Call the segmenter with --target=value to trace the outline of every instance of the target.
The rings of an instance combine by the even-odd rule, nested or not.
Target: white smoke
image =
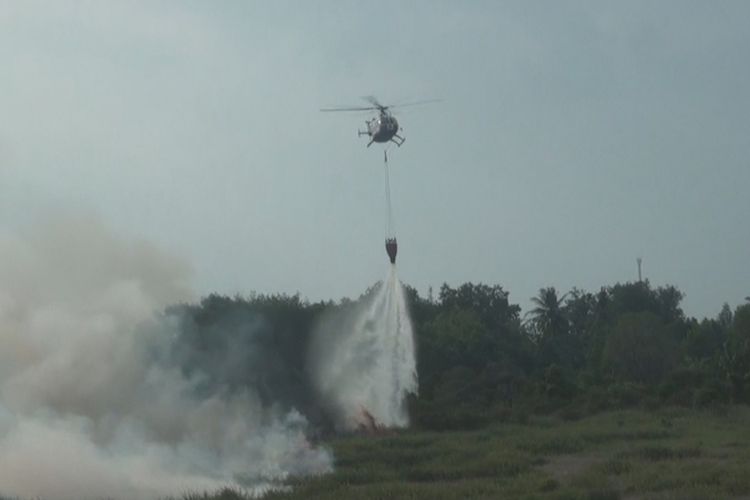
[[[352,309],[331,314],[321,322],[317,331],[312,353],[313,372],[318,390],[333,408],[339,417],[339,424],[342,428],[351,430],[363,426],[406,427],[409,422],[406,401],[407,394],[417,394],[417,379],[413,333],[402,286],[397,277],[395,265],[390,267],[387,278],[367,297]]]
[[[23,234],[0,233],[0,495],[57,500],[107,498],[150,499],[194,491],[209,491],[228,486],[259,493],[292,475],[317,474],[330,471],[332,459],[328,451],[310,446],[305,436],[306,420],[297,411],[281,412],[265,405],[249,390],[239,394],[218,393],[196,398],[195,380],[185,378],[179,370],[160,361],[175,335],[176,322],[159,313],[168,305],[190,299],[187,265],[145,243],[128,243],[109,234],[97,220],[61,217]]]

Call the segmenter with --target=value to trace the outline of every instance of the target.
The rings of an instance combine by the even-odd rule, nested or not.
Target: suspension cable
[[[391,200],[391,196],[387,150],[384,150],[384,161],[385,183],[386,212],[386,238],[390,238],[394,236],[392,207]]]

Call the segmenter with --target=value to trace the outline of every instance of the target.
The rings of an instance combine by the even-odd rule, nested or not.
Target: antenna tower
[[[638,282],[642,282],[642,259],[641,257],[637,257],[638,275]]]

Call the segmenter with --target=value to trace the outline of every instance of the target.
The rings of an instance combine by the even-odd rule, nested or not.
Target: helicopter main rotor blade
[[[428,100],[413,101],[399,104],[395,104],[388,107],[393,108],[398,108],[411,106],[427,104],[430,103],[441,102],[444,100],[440,99],[426,99]]]
[[[319,110],[322,112],[327,112],[350,111],[367,111],[376,110],[380,108],[370,106],[372,107],[352,107],[330,108],[323,108]]]
[[[374,96],[364,96],[361,98],[372,104],[378,109],[384,110],[388,108],[388,106],[385,106],[380,103]]]

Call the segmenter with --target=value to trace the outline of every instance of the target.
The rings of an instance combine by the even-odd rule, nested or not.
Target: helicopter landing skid
[[[394,135],[390,140],[392,142],[393,142],[399,146],[399,147],[405,142],[405,138],[402,137],[398,135]]]

